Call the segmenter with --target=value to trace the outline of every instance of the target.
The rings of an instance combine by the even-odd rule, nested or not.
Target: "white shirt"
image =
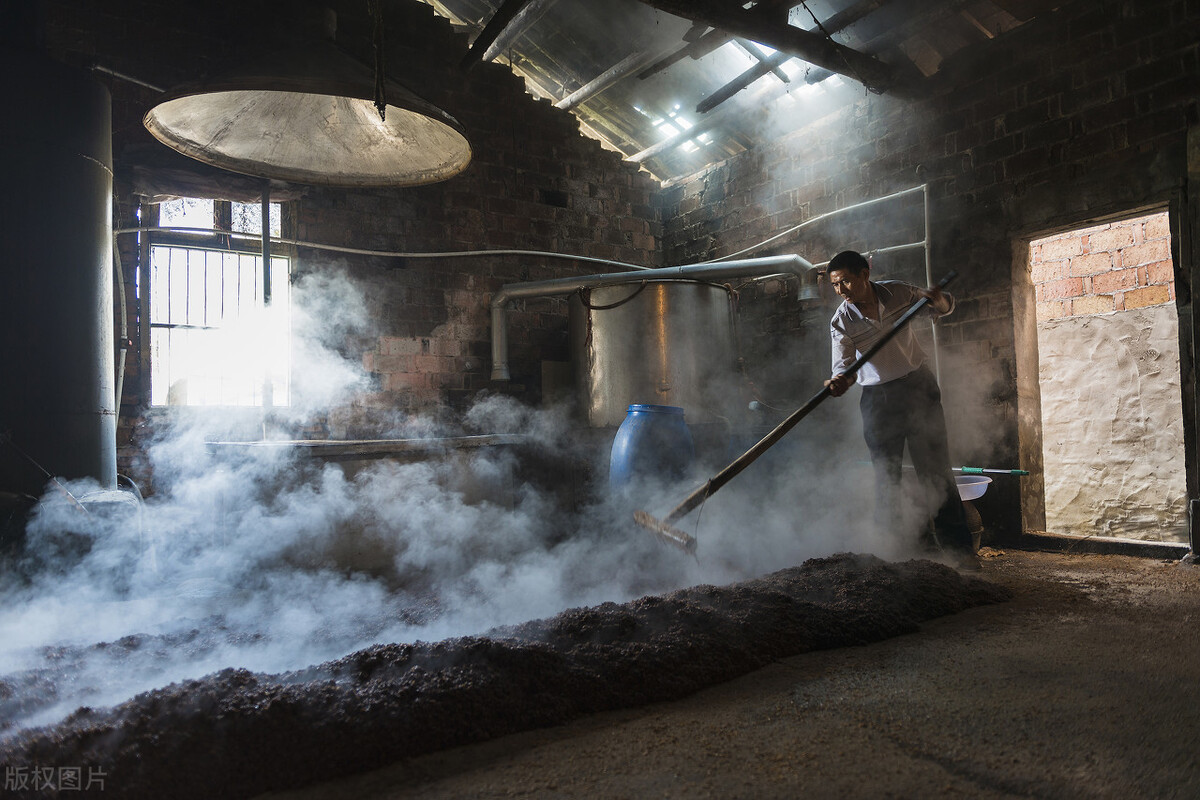
[[[921,296],[912,285],[901,281],[871,281],[879,304],[880,323],[868,318],[856,305],[844,300],[832,316],[830,327],[832,346],[832,375],[843,374],[862,353],[870,349]],[[865,386],[877,385],[904,377],[923,364],[927,359],[910,325],[906,325],[860,369],[855,377],[857,382]],[[954,310],[955,302],[951,295],[943,293],[950,303],[950,309],[940,315],[931,305],[926,308],[930,316],[937,317],[948,315]]]

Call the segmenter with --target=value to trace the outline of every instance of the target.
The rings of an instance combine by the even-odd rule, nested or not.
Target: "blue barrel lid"
[[[637,412],[650,412],[665,413],[683,415],[685,410],[681,407],[649,404],[630,404],[627,409],[628,413]]]

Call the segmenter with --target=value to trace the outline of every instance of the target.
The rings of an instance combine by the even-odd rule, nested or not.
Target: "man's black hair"
[[[832,258],[829,262],[827,268],[829,272],[836,270],[843,270],[855,275],[861,274],[865,271],[869,270],[870,266],[866,258],[858,252],[847,250],[839,253]]]

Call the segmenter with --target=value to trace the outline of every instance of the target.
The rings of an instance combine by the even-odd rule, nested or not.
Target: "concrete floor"
[[[917,633],[876,644],[800,655],[681,701],[598,715],[574,723],[423,757],[356,778],[303,791],[269,795],[276,800],[382,800],[386,798],[724,798],[879,797],[1200,798],[1200,641],[1193,632],[1200,617],[1200,568],[1152,558],[984,549],[984,577],[1015,589],[1016,599],[933,621]]]

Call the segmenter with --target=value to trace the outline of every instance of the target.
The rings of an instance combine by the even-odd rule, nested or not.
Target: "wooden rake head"
[[[645,511],[638,510],[633,513],[635,522],[652,533],[661,541],[676,547],[691,555],[695,556],[697,548],[697,540],[689,534],[674,527],[668,522],[657,519]]]

